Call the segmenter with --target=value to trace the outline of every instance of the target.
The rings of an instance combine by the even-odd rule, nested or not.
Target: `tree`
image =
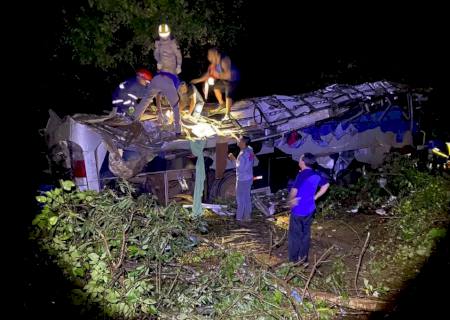
[[[171,26],[173,35],[177,38],[184,56],[189,56],[192,50],[196,48],[224,44],[231,46],[236,43],[238,34],[243,30],[240,13],[243,6],[243,0],[188,0],[88,0],[86,4],[80,7],[74,15],[66,20],[66,32],[64,38],[64,44],[72,48],[73,58],[84,65],[91,65],[106,71],[117,67],[122,64],[127,64],[134,68],[138,65],[147,65],[153,61],[152,54],[154,47],[154,40],[157,34],[157,28],[160,23],[166,22]]]

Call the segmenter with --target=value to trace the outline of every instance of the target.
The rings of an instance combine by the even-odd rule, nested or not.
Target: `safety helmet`
[[[171,31],[168,25],[166,24],[161,24],[160,26],[159,24],[158,30],[159,36],[162,38],[166,38],[170,36],[170,33]]]
[[[152,73],[148,70],[144,68],[141,68],[136,71],[136,75],[148,81],[151,81],[153,77]]]

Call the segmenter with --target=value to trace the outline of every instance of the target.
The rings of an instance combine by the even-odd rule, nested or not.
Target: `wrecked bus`
[[[96,115],[78,114],[61,119],[51,110],[45,133],[49,162],[51,171],[58,176],[72,179],[80,189],[100,190],[117,178],[123,178],[139,185],[147,192],[153,193],[161,203],[167,203],[179,194],[193,192],[195,176],[195,160],[190,147],[190,139],[201,139],[205,141],[203,152],[207,177],[204,199],[234,196],[235,175],[233,162],[227,160],[228,151],[237,151],[235,137],[240,134],[248,135],[252,140],[251,144],[259,161],[255,162],[255,178],[254,189],[268,187],[275,189],[286,187],[287,179],[281,173],[285,167],[294,164],[304,152],[316,154],[319,165],[336,181],[354,160],[376,168],[382,164],[385,156],[394,148],[414,147],[413,135],[419,131],[415,118],[415,112],[427,98],[423,94],[401,84],[385,81],[354,85],[335,84],[313,92],[290,96],[275,95],[242,100],[234,103],[230,122],[215,121],[214,116],[202,116],[197,119],[187,117],[182,119],[183,129],[188,137],[182,139],[175,137],[168,120],[162,124],[157,121],[157,112],[150,109],[138,123],[120,115]]]

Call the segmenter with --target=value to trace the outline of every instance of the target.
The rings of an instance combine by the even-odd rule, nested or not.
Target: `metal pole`
[[[164,172],[164,182],[165,198],[165,204],[167,207],[169,199],[168,184],[168,177],[167,172],[168,171]]]

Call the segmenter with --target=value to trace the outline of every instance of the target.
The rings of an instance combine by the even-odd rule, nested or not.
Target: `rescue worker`
[[[159,72],[153,78],[150,84],[146,88],[143,97],[141,101],[136,107],[136,109],[133,115],[134,119],[140,119],[141,116],[151,102],[153,98],[159,95],[166,97],[173,111],[174,115],[175,133],[178,137],[182,135],[181,130],[180,116],[179,109],[179,99],[178,92],[179,80],[177,76],[167,72]]]
[[[147,86],[149,84],[153,77],[152,73],[146,69],[142,68],[136,71],[136,76],[125,81],[120,84],[113,93],[112,97],[113,111],[115,113],[123,115],[127,114],[130,115],[134,112],[135,105],[139,103],[143,96]]]
[[[202,77],[192,80],[191,83],[196,84],[201,82],[205,82],[205,98],[207,89],[209,86],[213,86],[214,92],[219,105],[217,109],[212,111],[213,113],[219,111],[225,107],[225,115],[223,119],[224,121],[229,120],[230,113],[235,91],[239,80],[239,72],[231,62],[231,59],[227,56],[221,54],[217,49],[213,48],[209,49],[207,58],[210,64],[206,73]],[[225,93],[225,105],[224,103],[222,93]]]
[[[312,153],[306,153],[300,157],[299,164],[300,170],[290,191],[289,198],[289,204],[291,208],[291,213],[289,222],[288,239],[288,249],[289,261],[295,263],[299,260],[303,262],[305,267],[307,266],[308,256],[310,245],[311,223],[312,224],[316,207],[314,202],[328,190],[329,184],[327,180],[311,168],[317,160]],[[320,190],[316,193],[317,187]]]
[[[439,140],[430,140],[427,145],[428,151],[428,168],[433,171],[439,171],[440,169],[447,170],[450,168],[450,143],[448,142],[444,143],[443,141]]]
[[[238,145],[240,149],[240,152],[237,158],[231,153],[227,156],[230,160],[235,162],[236,168],[236,198],[237,206],[236,219],[238,222],[251,220],[252,207],[251,198],[251,188],[253,181],[253,167],[255,160],[255,156],[252,147],[249,146],[250,138],[243,135],[238,141]]]
[[[193,84],[188,84],[183,81],[180,85],[178,91],[180,98],[180,113],[183,113],[186,106],[189,106],[188,112],[187,110],[188,115],[192,115],[195,117],[199,117],[202,111],[203,107],[205,103],[201,95]]]
[[[157,63],[157,70],[166,72],[171,73],[175,75],[181,73],[182,59],[182,55],[176,40],[171,36],[171,32],[169,26],[166,24],[161,24],[158,28],[159,38],[155,43],[154,57]]]

